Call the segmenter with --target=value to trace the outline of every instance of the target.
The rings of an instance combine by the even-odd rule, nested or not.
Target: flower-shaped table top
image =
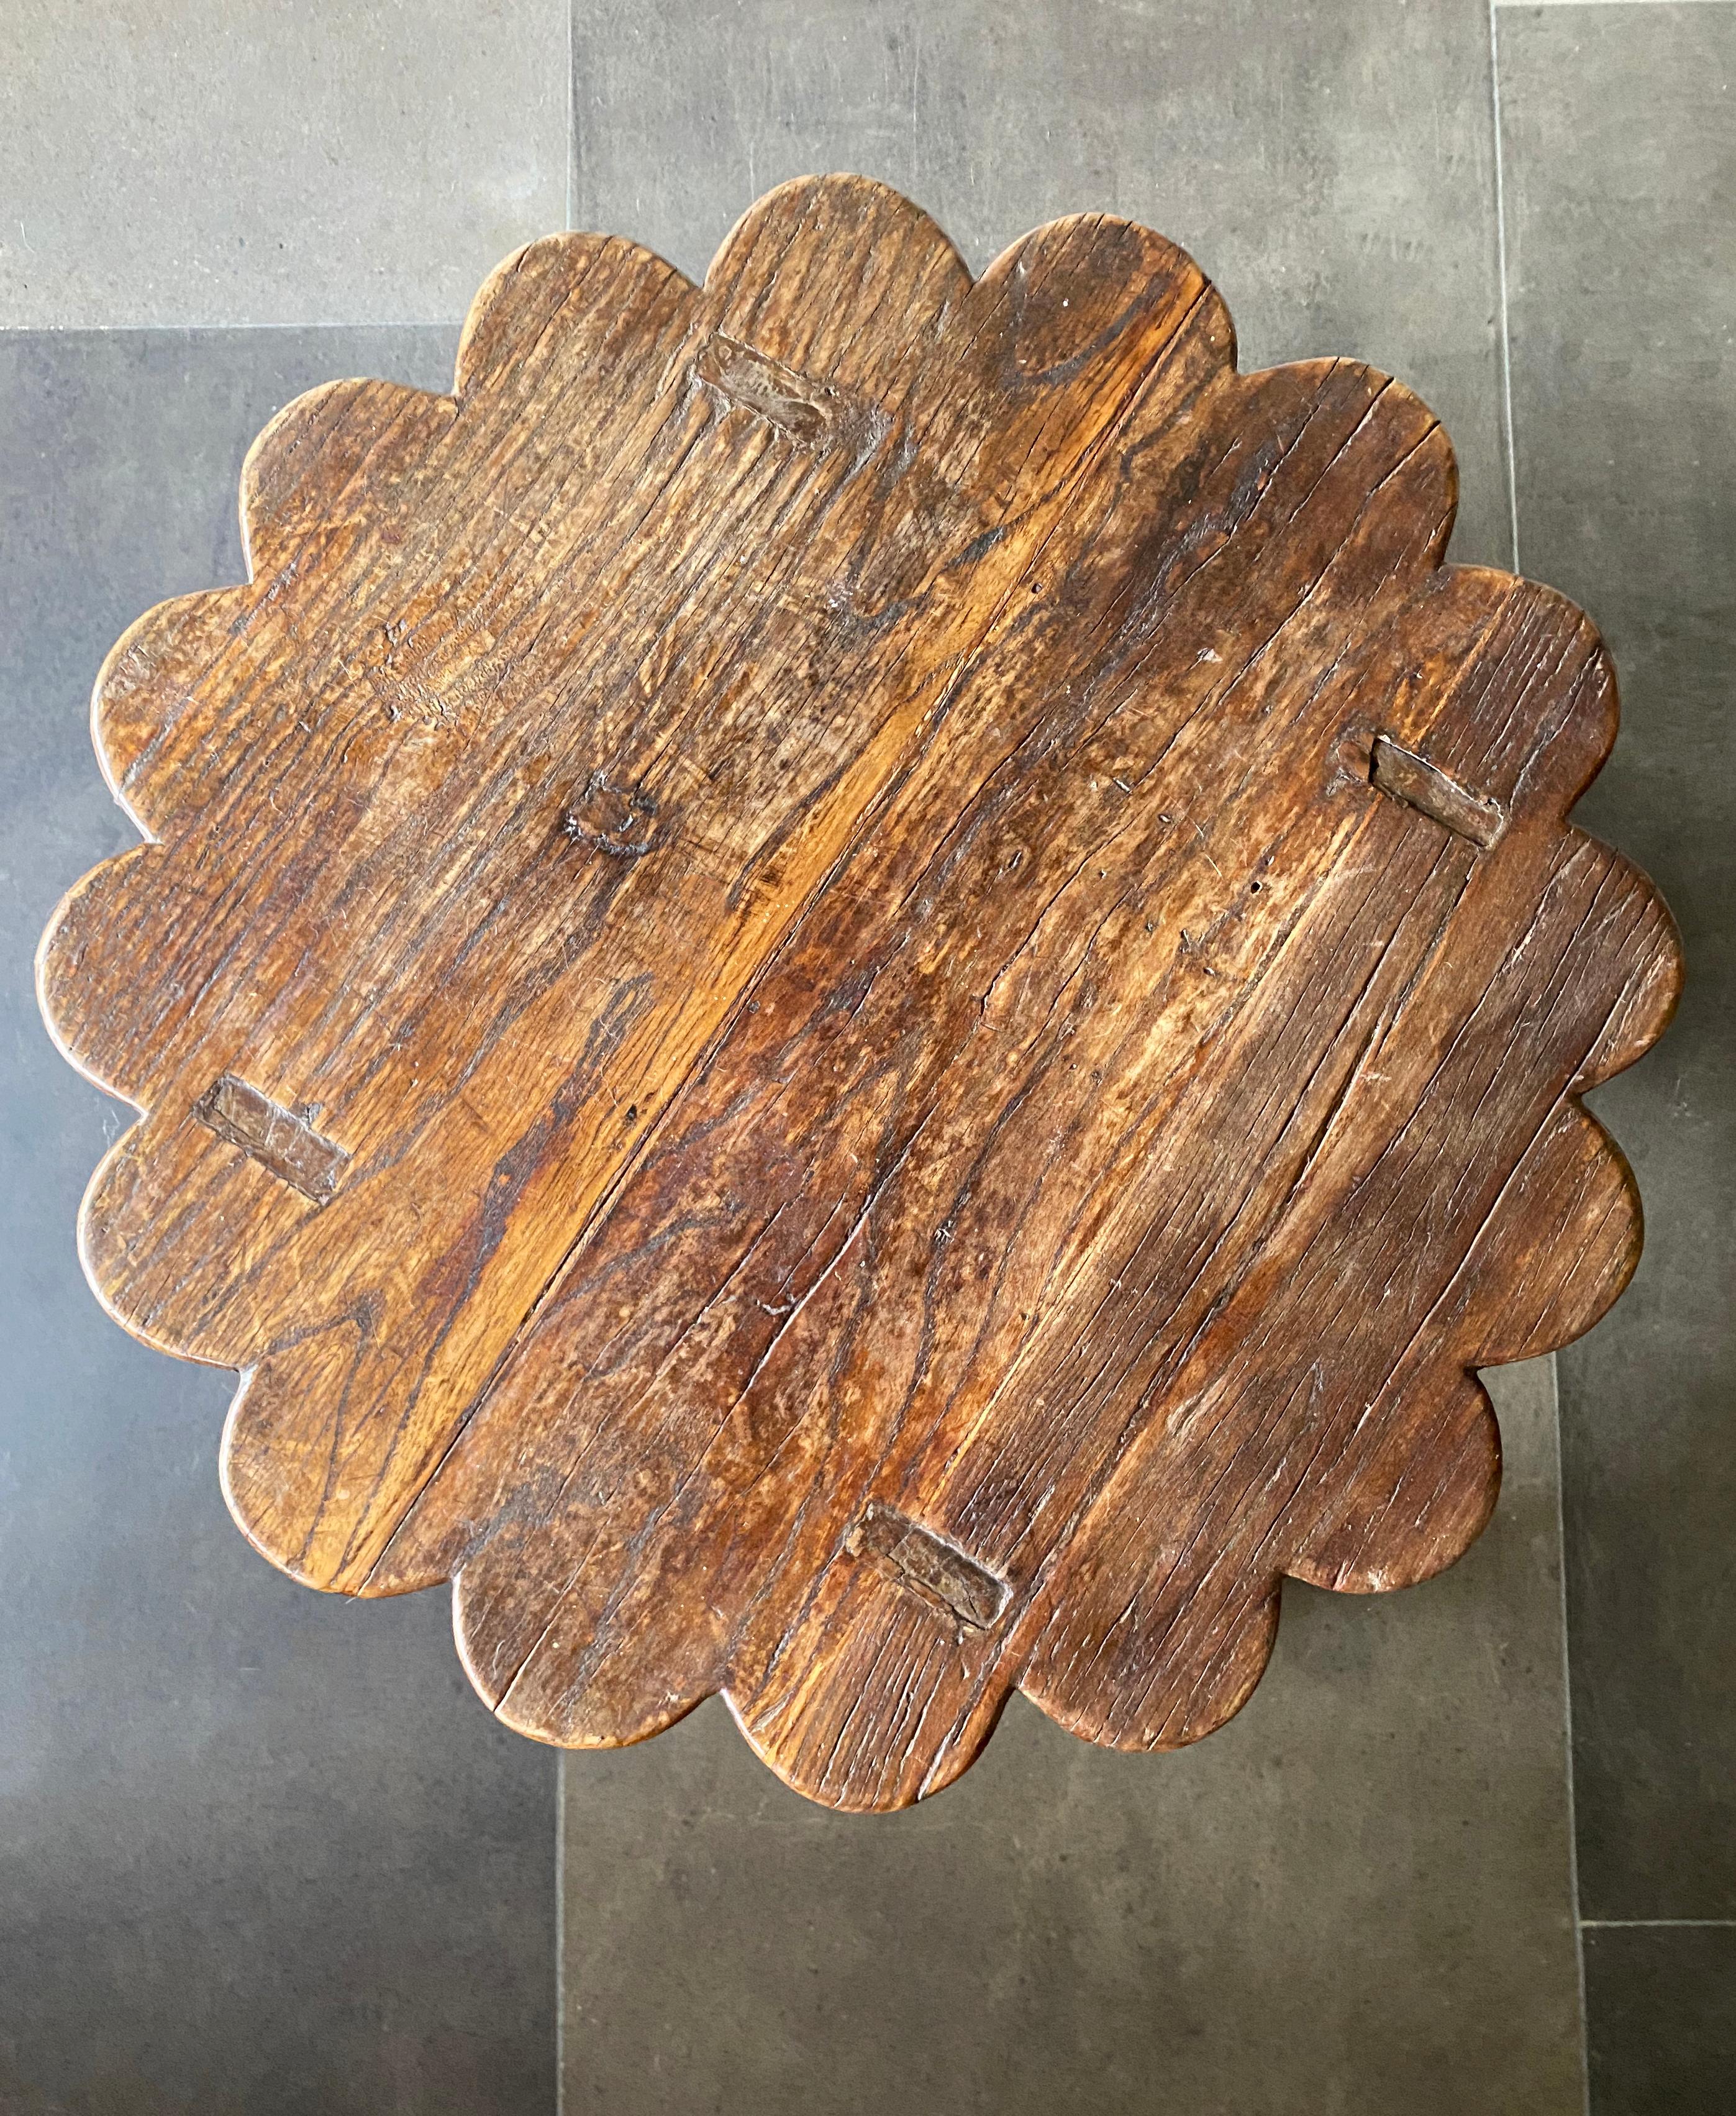
[[[886,188],[847,177],[786,185],[745,216],[700,288],[627,242],[560,235],[509,259],[474,306],[450,398],[361,380],[301,398],[259,437],[242,482],[250,581],[150,611],[113,651],[94,702],[103,766],[147,840],[74,889],[43,945],[44,1005],[67,1053],[142,1116],[96,1171],[80,1224],[89,1275],[126,1327],[163,1350],[243,1370],[222,1451],[230,1506],[260,1551],[314,1586],[378,1595],[452,1580],[466,1667],[503,1721],[567,1746],[636,1741],[721,1688],[755,1750],[802,1792],[845,1808],[905,1805],[966,1768],[1014,1686],[1092,1741],[1153,1749],[1196,1739],[1246,1700],[1272,1647],[1283,1577],[1362,1592],[1417,1581],[1462,1552],[1495,1503],[1499,1442],[1475,1365],[1527,1356],[1583,1331],[1621,1288],[1639,1241],[1631,1179],[1578,1097],[1660,1033],[1679,982],[1670,920],[1642,876],[1564,819],[1614,738],[1614,683],[1592,627],[1557,594],[1499,572],[1444,565],[1455,471],[1443,430],[1403,386],[1348,360],[1238,374],[1229,315],[1190,259],[1142,227],[1082,215],[1026,237],[975,283],[935,224]]]

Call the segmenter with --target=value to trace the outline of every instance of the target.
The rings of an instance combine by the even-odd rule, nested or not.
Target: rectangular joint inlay
[[[1488,849],[1500,838],[1508,821],[1504,809],[1492,799],[1473,794],[1430,761],[1380,734],[1373,743],[1370,779],[1375,788],[1424,813],[1449,830]]]
[[[698,379],[730,403],[760,416],[806,448],[821,450],[856,430],[862,423],[857,410],[838,392],[722,332],[714,332],[702,345],[693,364]]]
[[[315,1130],[308,1121],[235,1074],[227,1074],[219,1078],[195,1105],[195,1114],[211,1131],[242,1150],[274,1175],[320,1204],[330,1198],[349,1157],[341,1148]]]
[[[880,1570],[933,1603],[938,1603],[963,1623],[975,1629],[986,1629],[999,1617],[1010,1591],[1006,1582],[931,1530],[880,1501],[872,1501],[852,1530],[845,1546],[852,1554],[866,1557]]]

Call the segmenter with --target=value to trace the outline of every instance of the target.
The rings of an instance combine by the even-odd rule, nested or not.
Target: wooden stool
[[[1247,1700],[1271,1649],[1284,1576],[1357,1592],[1422,1580],[1463,1552],[1495,1502],[1499,1445],[1476,1365],[1528,1357],[1584,1331],[1625,1282],[1640,1240],[1632,1179],[1578,1097],[1660,1033],[1679,982],[1671,921],[1643,876],[1564,820],[1614,739],[1615,688],[1593,628],[1557,594],[1499,572],[1443,565],[1456,485],[1446,435],[1403,386],[1345,360],[1238,375],[1229,315],[1190,259],[1142,227],[1083,215],[1026,237],[975,283],[935,225],[884,186],[842,177],[783,186],[737,224],[700,288],[626,242],[559,235],[508,260],[471,310],[451,398],[360,380],[301,397],[259,437],[242,479],[250,582],[162,605],[125,635],[98,683],[97,739],[115,791],[149,839],[73,890],[44,942],[44,1005],[75,1062],[144,1112],[93,1180],[80,1241],[99,1295],[146,1342],[245,1371],[223,1448],[229,1503],[260,1551],[310,1585],[364,1595],[454,1581],[460,1650],[479,1691],[509,1725],[566,1746],[637,1741],[722,1688],[755,1749],[801,1792],[842,1808],[898,1807],[966,1769],[1015,1686],[1082,1736],[1137,1749],[1192,1741]]]

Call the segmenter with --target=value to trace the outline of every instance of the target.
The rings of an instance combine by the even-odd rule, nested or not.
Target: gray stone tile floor
[[[812,1807],[762,1769],[716,1700],[643,1750],[569,1757],[564,1773],[567,2116],[664,2108],[769,2116],[882,2116],[927,2107],[976,2116],[1361,2116],[1376,2109],[1426,2116],[1549,2116],[1582,2108],[1578,1990],[1565,1790],[1555,1401],[1547,1361],[1497,1375],[1508,1471],[1497,1521],[1458,1566],[1408,1595],[1353,1599],[1288,1585],[1274,1663],[1244,1712],[1197,1748],[1156,1758],[1095,1750],[1016,1699],[981,1761],[941,1799],[893,1818],[841,1817]]]
[[[1623,734],[1580,815],[1656,876],[1680,923],[1690,974],[1676,1023],[1651,1058],[1592,1099],[1631,1158],[1649,1207],[1646,1250],[1633,1286],[1600,1327],[1560,1356],[1582,1907],[1587,1918],[1736,1917],[1736,1348],[1731,1330],[1736,1196],[1736,817],[1731,793],[1736,699],[1736,7],[1656,5],[1501,16],[1513,399],[1522,564],[1596,612],[1621,674]],[[1736,2040],[1729,2040],[1729,2106],[1736,2109]]]
[[[1586,1956],[1593,2107],[1601,2110],[1673,2113],[1729,2110],[1734,2104],[1732,2050],[1736,2050],[1736,1930],[1724,1924],[1593,1927],[1586,1933]]]
[[[4,0],[0,31],[0,326],[49,329],[457,321],[481,277],[515,246],[565,223],[568,161],[567,0]]]
[[[270,8],[220,0],[0,1],[0,2113],[10,2116],[539,2110],[890,2116],[908,2106],[1244,2116],[1653,2116],[1736,2109],[1736,1580],[1732,1570],[1730,781],[1736,416],[1736,6],[1729,0],[291,0]],[[764,1773],[715,1703],[645,1749],[566,1760],[555,1760],[493,1726],[457,1672],[442,1594],[351,1606],[298,1590],[253,1557],[223,1515],[213,1461],[228,1378],[155,1358],[109,1326],[81,1285],[70,1240],[77,1190],[122,1115],[61,1064],[33,1016],[27,954],[58,888],[125,837],[88,752],[84,701],[105,646],[150,601],[237,576],[233,479],[250,433],[300,388],[358,370],[440,386],[467,297],[501,253],[564,221],[637,236],[696,272],[733,217],[771,182],[818,167],[864,168],[927,205],[976,264],[1046,216],[1099,206],[1162,226],[1218,277],[1240,324],[1244,366],[1340,350],[1385,365],[1427,396],[1456,439],[1463,485],[1457,557],[1522,564],[1589,605],[1619,656],[1628,726],[1583,815],[1656,873],[1683,922],[1693,982],[1670,1040],[1598,1100],[1646,1191],[1649,1254],[1628,1299],[1578,1348],[1495,1378],[1509,1466],[1496,1524],[1458,1568],[1402,1596],[1338,1598],[1293,1587],[1273,1670],[1243,1715],[1196,1750],[1149,1760],[1091,1751],[1017,1704],[981,1764],[934,1806],[884,1820],[825,1815]]]
[[[1441,416],[1455,440],[1463,477],[1459,554],[1495,561],[1509,551],[1497,375],[1498,283],[1488,19],[1481,0],[1334,0],[1323,7],[1266,0],[951,0],[943,8],[917,0],[722,0],[699,9],[628,0],[581,0],[575,16],[576,220],[629,233],[696,274],[746,203],[777,182],[818,168],[857,168],[892,182],[933,213],[977,271],[1026,229],[1087,205],[1146,221],[1189,249],[1227,295],[1246,367],[1347,351],[1404,377]]]
[[[446,329],[0,334],[0,711],[5,731],[0,849],[0,2109],[7,2116],[302,2116],[310,2111],[517,2116],[554,2102],[555,1760],[494,1723],[457,1668],[443,1595],[359,1605],[305,1592],[255,1557],[228,1520],[213,1471],[232,1376],[158,1357],[106,1322],[73,1255],[73,1213],[90,1172],[125,1116],[61,1060],[32,1016],[30,952],[59,891],[133,835],[94,770],[85,727],[93,673],[130,618],[168,595],[242,577],[234,490],[245,447],[275,408],[320,379],[361,370],[438,387],[449,377],[455,333]]]

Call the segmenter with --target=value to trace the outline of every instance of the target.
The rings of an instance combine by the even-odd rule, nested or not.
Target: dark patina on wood
[[[1424,1579],[1462,1552],[1495,1503],[1499,1444],[1476,1367],[1545,1350],[1587,1328],[1625,1282],[1640,1239],[1630,1177],[1579,1098],[1661,1033],[1679,982],[1671,923],[1645,878],[1566,820],[1614,737],[1614,684],[1592,627],[1557,594],[1501,573],[1444,565],[1455,472],[1440,425],[1403,386],[1348,360],[1238,374],[1228,314],[1192,260],[1146,228],[1090,215],[1038,229],[973,282],[938,228],[884,186],[832,177],[774,191],[730,235],[702,288],[625,242],[556,236],[507,260],[471,312],[452,398],[347,381],[298,399],[259,437],[243,474],[250,582],[149,612],[108,657],[95,701],[104,769],[148,840],[71,891],[43,945],[44,1007],[75,1061],[142,1113],[92,1180],[81,1247],[105,1301],[149,1343],[243,1370],[223,1451],[231,1507],[263,1552],[315,1586],[378,1595],[452,1580],[468,1672],[506,1723],[568,1746],[636,1741],[721,1689],[758,1752],[804,1793],[845,1808],[903,1806],[966,1768],[1013,1687],[1094,1741],[1164,1749],[1204,1735],[1247,1698],[1270,1654],[1284,1576],[1362,1592]]]

